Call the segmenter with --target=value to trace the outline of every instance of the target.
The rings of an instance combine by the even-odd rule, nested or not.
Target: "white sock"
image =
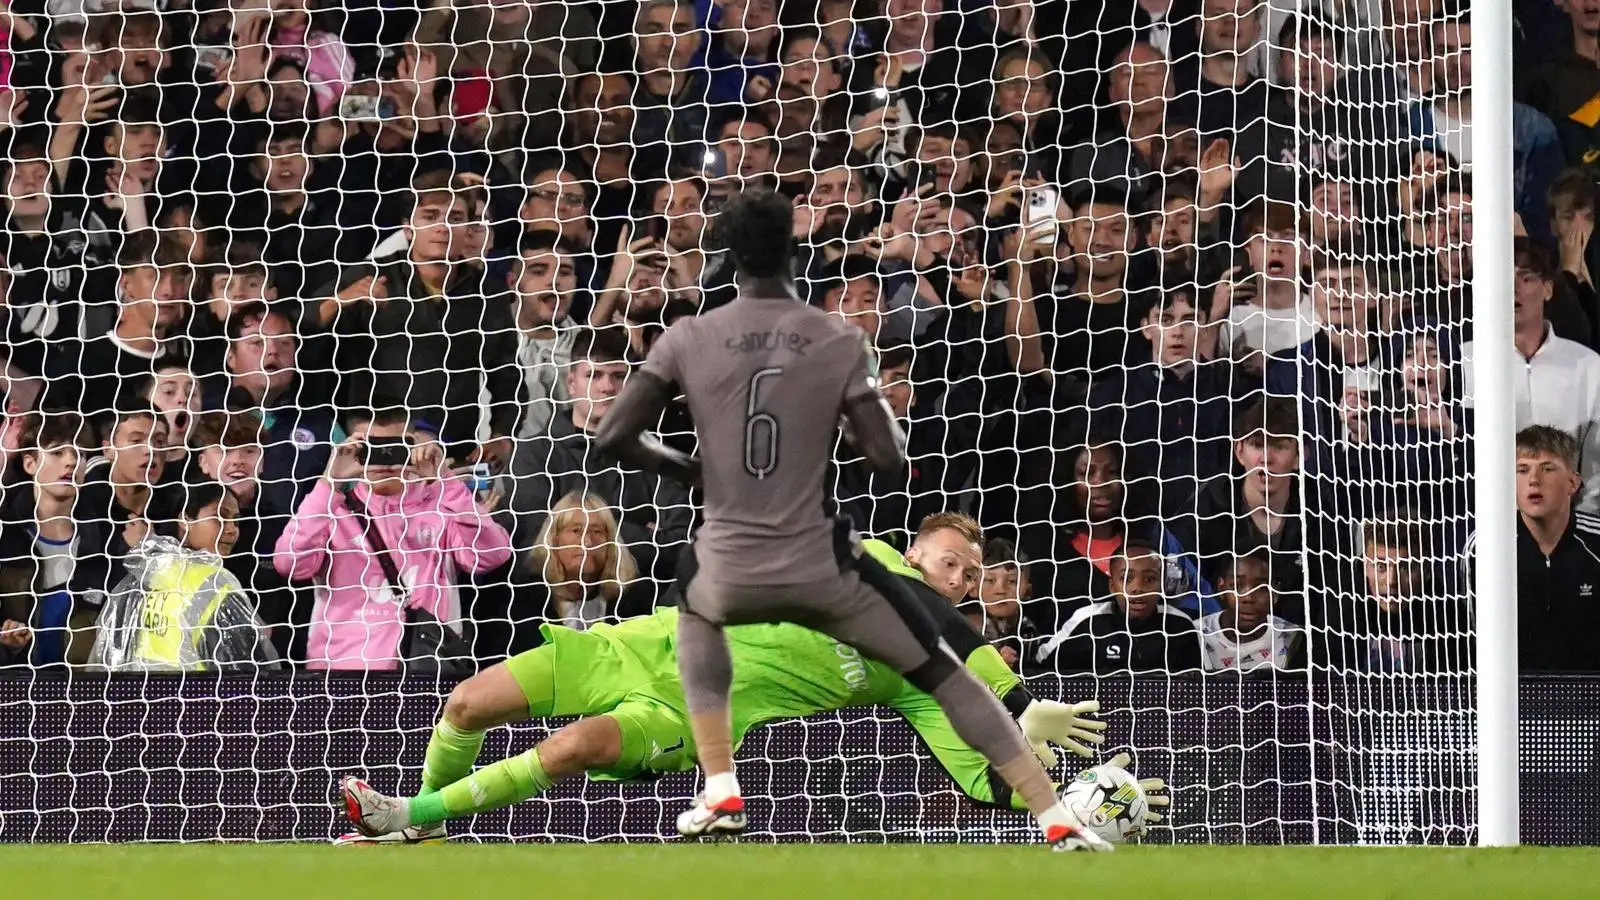
[[[1080,825],[1075,816],[1059,802],[1038,815],[1037,820],[1041,830],[1048,831],[1052,826],[1063,825],[1076,828]]]
[[[741,791],[734,772],[730,772],[707,776],[704,794],[707,804],[713,806],[727,798],[741,796]]]

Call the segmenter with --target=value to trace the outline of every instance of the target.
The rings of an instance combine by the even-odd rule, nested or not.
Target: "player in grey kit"
[[[723,626],[762,622],[790,622],[821,631],[889,665],[938,701],[960,737],[983,754],[1037,818],[1048,842],[1058,850],[1111,850],[1058,802],[1050,778],[1005,708],[940,641],[935,625],[901,582],[861,550],[856,536],[825,513],[824,481],[841,415],[849,438],[875,470],[892,473],[904,465],[904,437],[875,387],[859,332],[798,300],[790,270],[792,210],[787,198],[758,190],[735,197],[722,211],[718,225],[739,275],[739,300],[699,317],[679,321],[656,342],[642,368],[631,375],[596,436],[601,448],[627,463],[705,487],[705,522],[678,576],[685,589],[676,642],[681,678],[701,764],[707,772],[705,791],[677,822],[684,836],[738,834],[746,823],[732,758],[730,704],[732,669]],[[644,436],[678,393],[685,394],[697,432],[700,457],[690,458]],[[1044,711],[1020,719],[1025,732]]]

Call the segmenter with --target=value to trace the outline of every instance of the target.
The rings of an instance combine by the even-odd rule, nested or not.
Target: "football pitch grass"
[[[528,844],[342,848],[320,845],[0,845],[0,896],[31,900],[188,900],[358,900],[369,897],[387,900],[544,900],[727,897],[773,900],[1004,898],[1055,900],[1098,898],[1210,900],[1292,900],[1380,898],[1600,898],[1600,849],[1536,848],[1493,850],[1415,848],[1125,847],[1113,854],[1052,854],[1040,846],[720,845],[716,846]]]

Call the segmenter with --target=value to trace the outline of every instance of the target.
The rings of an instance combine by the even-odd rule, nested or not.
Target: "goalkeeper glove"
[[[1033,699],[1017,719],[1026,740],[1047,769],[1054,768],[1059,761],[1051,744],[1061,745],[1080,757],[1091,757],[1094,751],[1087,745],[1104,743],[1106,723],[1086,717],[1097,712],[1099,708],[1098,700],[1089,700],[1069,705],[1058,701]]]
[[[1165,818],[1164,811],[1169,810],[1171,801],[1169,791],[1165,782],[1158,778],[1138,779],[1139,785],[1145,796],[1147,810],[1138,831],[1141,835],[1146,829],[1145,825],[1162,822]],[[1119,752],[1109,761],[1109,765],[1131,771],[1127,769],[1133,760],[1128,752]]]

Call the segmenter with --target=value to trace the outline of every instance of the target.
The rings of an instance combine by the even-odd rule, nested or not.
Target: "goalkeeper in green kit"
[[[650,615],[582,632],[548,624],[541,627],[547,643],[463,682],[451,695],[426,750],[421,795],[411,798],[387,797],[353,776],[341,782],[346,813],[357,831],[339,838],[337,843],[415,843],[445,839],[444,821],[503,807],[537,796],[560,779],[584,773],[611,781],[693,770],[697,759],[674,652],[678,610],[667,608]],[[730,648],[737,663],[732,707],[735,743],[755,725],[848,707],[885,705],[904,715],[947,772],[973,800],[1023,809],[977,751],[961,742],[933,698],[911,686],[893,670],[828,637],[791,624],[759,624],[729,629]],[[885,544],[867,540],[865,549],[912,585],[954,650],[1018,718],[1026,737],[1047,764],[1054,764],[1053,743],[1088,757],[1105,724],[1084,717],[1099,708],[1093,701],[1071,705],[1032,698],[995,649],[982,640],[923,575],[929,569],[947,595],[973,582],[978,568],[978,544],[949,524],[966,518],[942,513],[935,529],[923,528],[905,560]],[[533,717],[584,715],[523,754],[472,771],[487,728]]]

